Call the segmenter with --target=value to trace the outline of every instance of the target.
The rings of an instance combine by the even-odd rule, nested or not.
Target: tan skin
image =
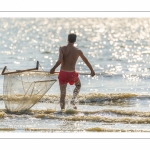
[[[50,71],[51,74],[53,74],[55,73],[55,69],[61,64],[61,65],[60,69],[64,71],[75,71],[75,66],[77,61],[80,56],[81,58],[90,70],[91,71],[90,75],[93,77],[95,74],[95,73],[91,65],[88,60],[84,55],[83,52],[75,47],[74,48],[74,43],[70,43],[68,40],[68,45],[61,48],[59,52],[59,58],[55,65],[53,67]],[[67,84],[62,84],[64,85],[60,85],[60,105],[61,109],[65,109],[65,102],[66,90]],[[81,87],[81,83],[79,79],[75,84],[75,88],[73,92],[73,99],[74,101],[77,96],[79,92]],[[75,109],[77,109],[74,103],[73,102],[74,108]]]

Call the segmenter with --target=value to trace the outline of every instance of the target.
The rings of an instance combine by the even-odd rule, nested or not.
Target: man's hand
[[[53,68],[50,70],[50,74],[54,74],[55,73],[55,69]]]
[[[55,73],[55,69],[62,63],[59,61],[57,61],[55,65],[54,65],[50,71],[50,74],[54,74]]]
[[[94,70],[92,70],[90,75],[93,77],[94,75],[95,77],[95,73]]]

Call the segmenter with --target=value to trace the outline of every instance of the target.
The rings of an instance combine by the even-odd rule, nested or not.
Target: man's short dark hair
[[[72,33],[71,32],[68,36],[68,40],[71,44],[72,43],[76,42],[76,36],[77,38],[76,34]]]

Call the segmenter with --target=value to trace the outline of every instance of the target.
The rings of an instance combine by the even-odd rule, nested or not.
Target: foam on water
[[[8,131],[6,132],[11,131],[15,131],[15,128],[0,128],[0,131]]]
[[[130,130],[126,129],[128,130],[122,129],[112,129],[106,128],[94,127],[96,128],[91,128],[85,129],[86,131],[93,132],[150,132],[150,130]]]
[[[108,94],[98,93],[91,93],[87,94],[79,94],[77,98],[77,99],[79,103],[82,103],[87,102],[85,103],[99,102],[103,100],[107,101],[108,100],[114,100],[134,98],[138,96],[137,94],[131,93],[112,93]],[[52,95],[46,95],[39,101],[42,102],[52,102],[52,103],[56,101],[59,101],[60,96],[59,95],[55,95],[51,94]],[[12,97],[10,96],[12,102],[14,102],[14,103],[20,100],[21,100],[24,95],[16,95],[17,99],[14,97]],[[66,100],[68,100],[72,98],[72,95],[68,94],[66,96]],[[34,101],[36,100],[33,100],[37,98],[35,94],[32,99],[29,101]],[[1,95],[1,100],[3,100],[3,95]]]
[[[4,111],[0,111],[0,118],[4,118],[5,114],[5,112]]]
[[[52,110],[42,110],[38,111],[32,110],[31,111],[26,113],[25,115],[29,115],[31,117],[46,119],[55,119],[73,121],[82,121],[99,122],[114,123],[119,122],[123,123],[138,124],[149,124],[150,122],[150,118],[149,120],[150,114],[150,112],[141,112],[133,111],[115,110],[110,110],[92,111],[83,111],[71,110],[67,110],[63,112],[60,112]],[[15,115],[7,114],[7,112],[3,112],[6,110],[1,110],[1,119],[10,118],[15,117]],[[19,115],[19,117],[26,117],[23,115]],[[120,115],[118,116],[114,116],[114,114]]]

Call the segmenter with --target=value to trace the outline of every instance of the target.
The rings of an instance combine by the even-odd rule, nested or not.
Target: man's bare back
[[[82,51],[75,47],[74,46],[72,43],[70,43],[66,46],[61,47],[59,53],[59,57],[58,61],[62,62],[61,63],[61,70],[68,71],[75,71],[75,66],[79,56],[82,58],[82,59],[86,64],[91,71],[91,76],[95,75],[95,72],[94,72],[92,67],[90,63],[89,63],[87,59],[82,52]]]
[[[75,71],[75,67],[77,60],[80,55],[80,50],[78,50],[75,46],[74,48],[73,44],[69,44],[66,46],[64,46],[60,48],[60,54],[59,58],[62,63],[61,66],[61,70],[68,71]]]

